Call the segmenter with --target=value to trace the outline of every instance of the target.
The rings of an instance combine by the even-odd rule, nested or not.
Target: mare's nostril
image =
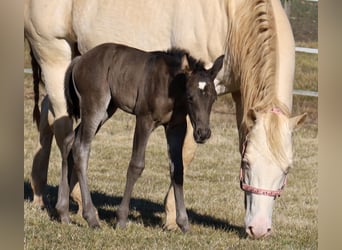
[[[271,233],[271,228],[268,228],[265,233],[265,231],[260,231],[260,232],[251,226],[250,225],[247,229],[246,227],[246,231],[250,238],[251,237],[253,239],[258,239],[260,238],[269,236]]]
[[[253,238],[254,236],[253,231],[251,226],[249,227],[248,227],[246,231],[249,236]]]

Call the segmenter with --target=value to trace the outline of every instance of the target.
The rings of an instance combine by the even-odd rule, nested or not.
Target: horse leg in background
[[[178,124],[174,126],[169,126],[165,128],[166,137],[167,139],[168,151],[170,162],[170,171],[171,183],[173,187],[175,203],[176,218],[176,222],[183,232],[187,232],[190,228],[184,200],[183,184],[184,180],[184,171],[182,155],[183,148],[182,148],[187,131],[187,126],[185,120],[184,123]]]
[[[154,125],[152,120],[148,117],[143,117],[137,116],[133,142],[132,156],[129,164],[127,172],[126,183],[123,197],[117,212],[118,223],[117,226],[121,228],[125,228],[127,223],[128,216],[129,210],[129,205],[133,189],[135,184],[137,180],[141,175],[144,169],[145,165],[145,152],[147,143],[150,135],[154,129]]]
[[[41,66],[44,77],[44,81],[54,115],[53,131],[56,141],[56,143],[60,151],[61,155],[63,154],[63,144],[65,139],[73,130],[73,120],[69,116],[66,109],[66,100],[64,94],[64,76],[67,68],[70,62],[71,51],[66,50],[65,41],[61,40],[57,41],[51,41],[51,43],[56,46],[54,48],[57,50],[53,52],[65,55],[65,57],[58,57],[58,61],[54,58],[47,62]],[[65,54],[70,53],[70,58]],[[63,49],[63,53],[59,50]],[[50,49],[48,53],[52,53]]]
[[[42,101],[41,106],[41,113],[39,125],[39,140],[38,147],[34,156],[33,161],[31,176],[31,185],[33,192],[33,203],[43,208],[49,204],[44,204],[43,198],[44,192],[45,187],[47,183],[47,179],[49,159],[51,150],[51,145],[53,137],[53,115],[51,111],[48,96],[46,95]]]
[[[53,112],[48,95],[46,95],[42,101],[41,106],[40,120],[39,127],[39,140],[38,147],[34,156],[31,175],[31,185],[33,192],[33,203],[43,208],[49,204],[44,204],[43,196],[47,181],[49,159],[51,151],[51,147],[53,136],[54,115]],[[76,174],[71,172],[73,165],[69,165],[69,174],[72,173],[70,178],[70,184],[71,196],[78,205],[78,214],[81,215],[82,213],[82,203],[81,194]]]
[[[245,138],[243,128],[241,128],[242,121],[243,115],[242,102],[241,95],[240,91],[236,91],[238,92],[233,92],[232,95],[234,102],[235,102],[236,114],[237,127],[239,136],[239,147],[241,153],[242,151],[243,143],[243,139],[241,138]]]
[[[184,177],[187,169],[190,164],[194,158],[197,146],[196,142],[194,141],[193,134],[193,129],[189,116],[186,117],[187,125],[187,129],[186,134],[184,140],[182,153],[183,157]],[[178,226],[176,222],[176,211],[175,198],[174,193],[173,184],[171,183],[168,191],[165,198],[164,203],[166,215],[165,223],[163,227],[167,230],[175,230],[179,227]]]

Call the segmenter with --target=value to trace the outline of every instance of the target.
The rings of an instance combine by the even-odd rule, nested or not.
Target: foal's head
[[[222,55],[216,59],[213,65],[210,69],[205,69],[203,63],[194,61],[194,59],[188,56],[189,69],[189,73],[188,78],[186,84],[186,89],[187,107],[191,122],[194,129],[194,138],[197,143],[203,143],[210,138],[211,134],[209,123],[212,106],[217,97],[217,94],[215,89],[214,80],[216,76],[221,69],[223,64],[223,60],[224,56]]]

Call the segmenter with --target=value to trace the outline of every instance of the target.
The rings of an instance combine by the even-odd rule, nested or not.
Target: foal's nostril
[[[210,138],[211,134],[211,130],[209,129],[196,129],[195,134],[194,132],[196,142],[199,143],[203,143],[208,139]]]
[[[211,136],[211,130],[209,128],[207,131],[207,138],[208,140]]]

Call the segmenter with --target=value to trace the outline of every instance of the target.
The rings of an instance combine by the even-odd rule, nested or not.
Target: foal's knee
[[[140,177],[145,167],[145,164],[143,163],[131,161],[129,165],[129,169],[128,170],[131,175],[136,178]]]

